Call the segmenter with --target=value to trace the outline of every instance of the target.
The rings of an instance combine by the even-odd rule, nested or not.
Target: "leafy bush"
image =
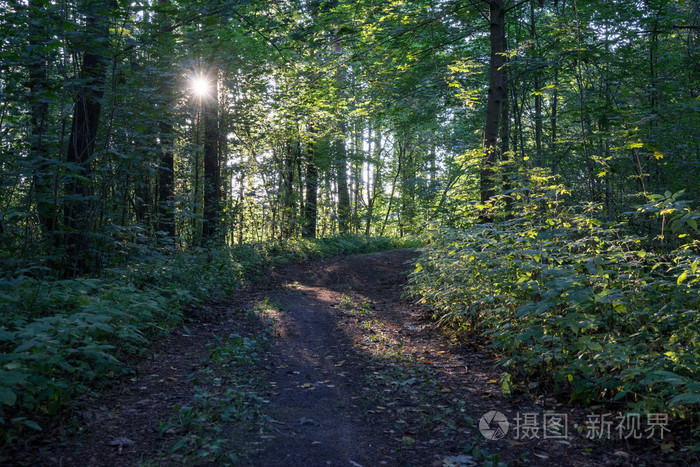
[[[221,299],[234,293],[246,278],[251,278],[274,266],[288,262],[335,254],[368,252],[404,246],[407,242],[393,239],[344,236],[317,240],[302,240],[285,243],[253,245],[214,249],[200,249],[166,255],[159,251],[141,255],[142,260],[105,271],[102,277],[59,280],[35,277],[23,271],[0,279],[0,435],[8,442],[12,442],[21,427],[41,429],[31,418],[43,414],[55,414],[67,407],[72,399],[122,374],[125,360],[141,353],[152,338],[165,333],[181,321],[187,308],[202,302]]]
[[[607,224],[595,218],[596,205],[562,210],[554,217],[552,204],[536,203],[516,217],[489,224],[477,224],[461,229],[437,228],[431,232],[429,246],[425,248],[410,279],[410,291],[435,310],[436,318],[466,338],[476,334],[488,336],[502,357],[500,363],[511,379],[524,388],[551,391],[585,403],[604,400],[627,404],[634,412],[672,412],[679,416],[697,416],[700,403],[700,243],[697,238],[697,215],[684,204],[677,208],[660,207],[657,213],[685,221],[664,233],[654,241],[634,235],[626,224]],[[638,216],[651,211],[649,204],[640,208]]]

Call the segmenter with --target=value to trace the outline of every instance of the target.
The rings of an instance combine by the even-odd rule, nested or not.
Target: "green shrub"
[[[683,207],[684,229],[666,233],[666,244],[633,235],[625,224],[607,224],[594,218],[595,208],[562,210],[554,217],[550,206],[542,206],[515,218],[459,229],[435,228],[410,278],[410,291],[435,310],[435,317],[466,339],[476,334],[488,336],[501,357],[500,364],[515,382],[525,388],[566,395],[570,400],[623,402],[636,411],[673,413],[679,416],[697,416],[700,403],[700,259],[695,220],[699,216]]]

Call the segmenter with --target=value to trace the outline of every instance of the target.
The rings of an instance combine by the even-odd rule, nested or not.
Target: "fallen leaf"
[[[126,446],[135,445],[134,441],[130,440],[129,438],[123,437],[117,437],[113,439],[107,443],[111,446]]]

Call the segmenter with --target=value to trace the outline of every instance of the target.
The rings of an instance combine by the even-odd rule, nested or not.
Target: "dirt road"
[[[13,453],[16,463],[55,465],[161,465],[186,464],[284,466],[362,466],[393,465],[463,466],[493,463],[544,465],[603,465],[635,463],[635,456],[607,444],[589,442],[573,429],[581,413],[571,412],[566,436],[519,436],[513,423],[522,414],[540,414],[565,410],[554,399],[502,395],[499,372],[494,368],[494,358],[480,343],[462,344],[437,329],[426,312],[402,297],[406,274],[417,254],[409,249],[384,253],[318,260],[305,264],[283,267],[237,294],[233,302],[205,307],[193,314],[182,330],[154,345],[148,358],[135,365],[135,371],[97,397],[86,399],[69,426],[53,426],[25,450]],[[482,416],[496,410],[510,421],[510,433],[497,433],[499,419],[492,419],[484,437]]]

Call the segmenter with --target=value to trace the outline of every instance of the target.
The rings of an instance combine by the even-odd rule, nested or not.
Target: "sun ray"
[[[209,79],[205,75],[201,74],[197,74],[192,76],[190,80],[190,88],[196,98],[201,99],[206,99],[211,93],[212,85]]]

